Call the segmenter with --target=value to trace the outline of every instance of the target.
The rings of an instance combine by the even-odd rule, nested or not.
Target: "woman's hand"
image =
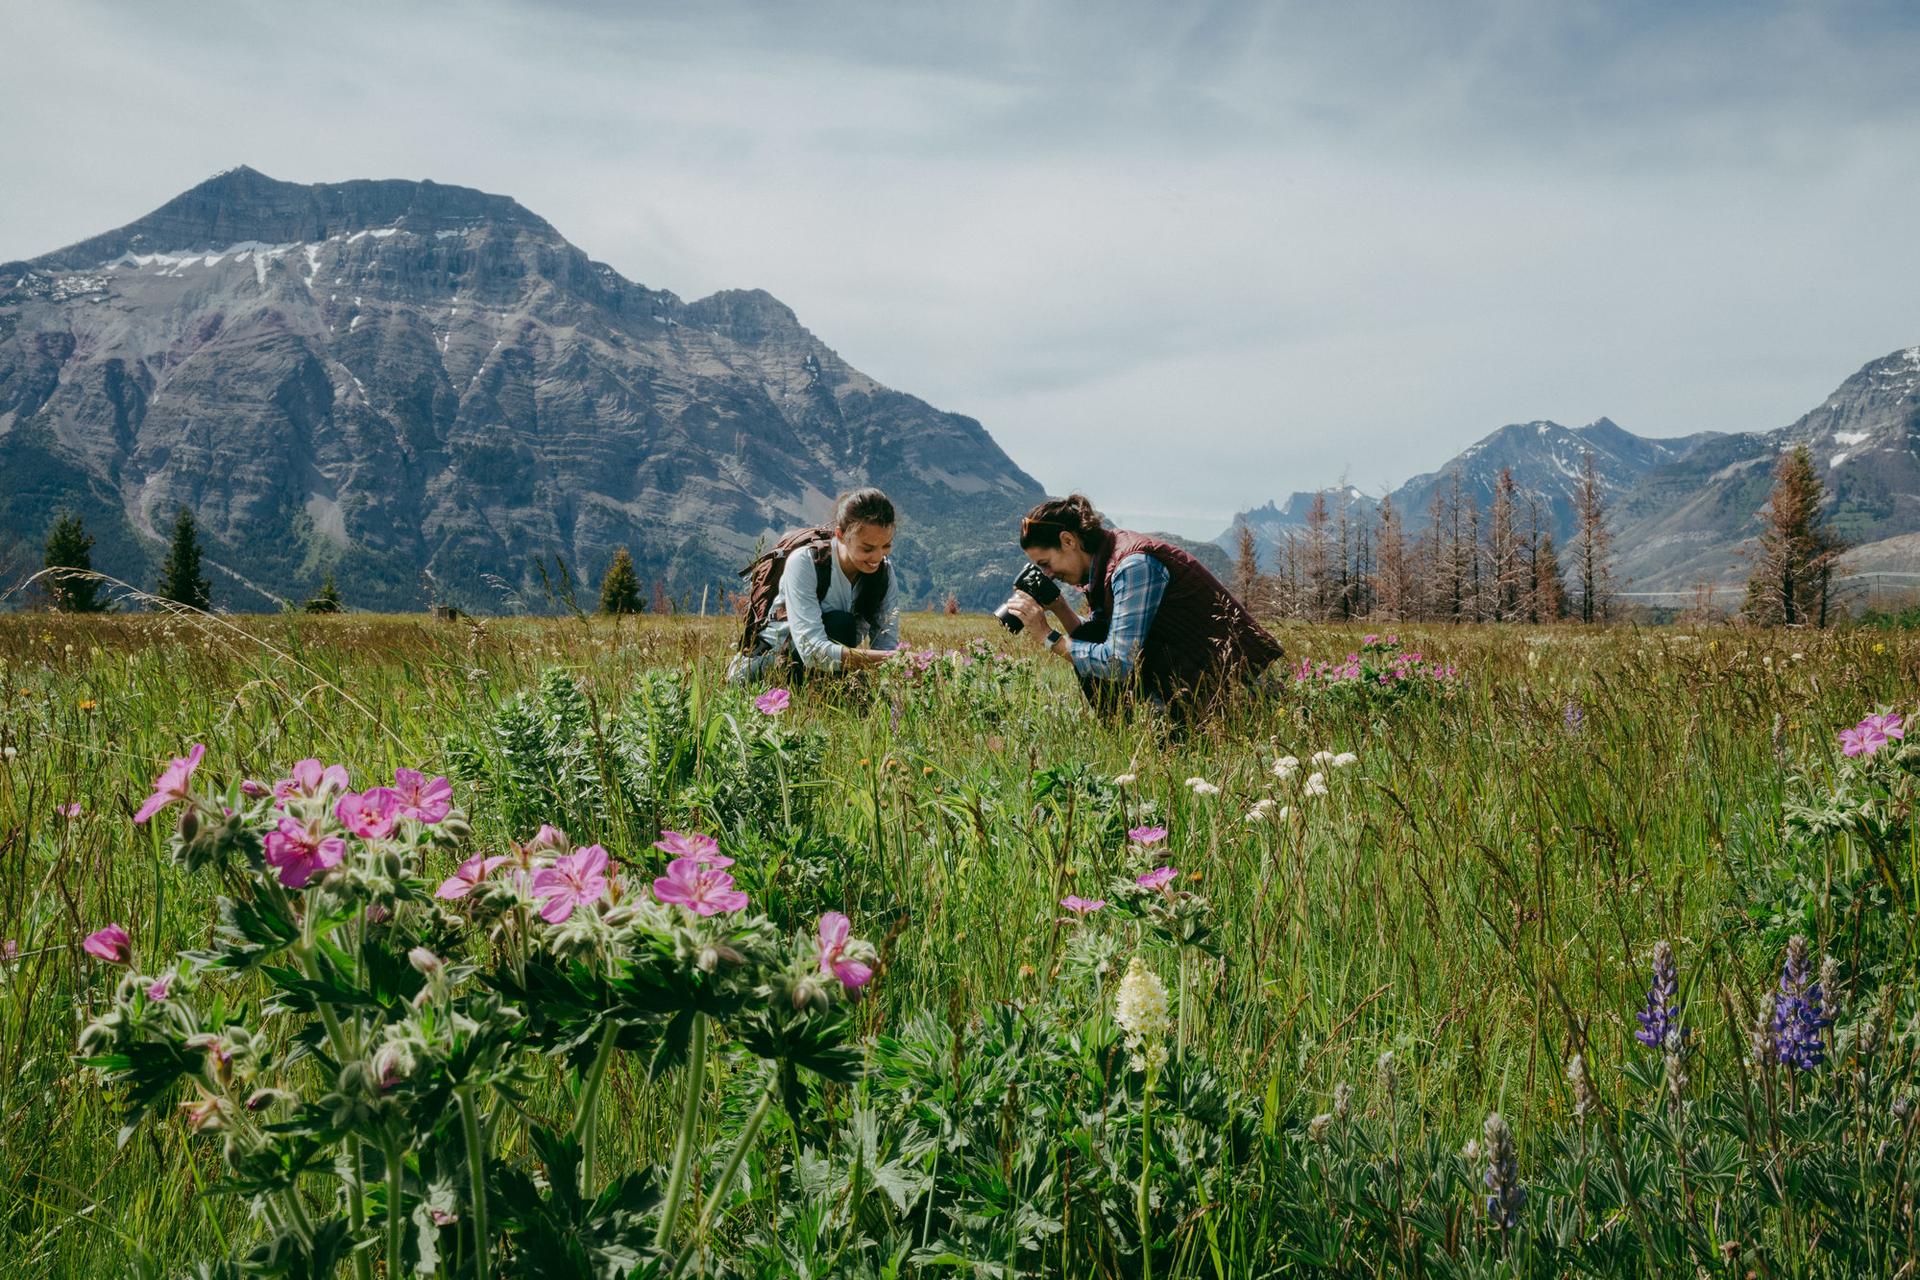
[[[862,670],[880,665],[893,657],[893,651],[849,647],[843,650],[842,671]]]
[[[1050,629],[1046,610],[1024,592],[1015,592],[1004,608],[1020,619],[1024,634],[1044,644],[1046,635]]]

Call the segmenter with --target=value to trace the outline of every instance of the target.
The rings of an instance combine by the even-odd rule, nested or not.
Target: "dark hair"
[[[836,500],[833,528],[842,533],[857,525],[893,526],[896,519],[895,510],[889,498],[878,488],[866,487],[849,491]]]
[[[1022,549],[1037,547],[1045,549],[1059,547],[1062,533],[1073,532],[1087,551],[1096,552],[1105,546],[1109,537],[1101,516],[1086,497],[1076,493],[1062,499],[1050,499],[1033,508],[1021,522],[1019,544]]]

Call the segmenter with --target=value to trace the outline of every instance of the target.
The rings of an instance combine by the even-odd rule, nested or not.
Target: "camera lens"
[[[1019,618],[1010,610],[1001,610],[996,612],[995,616],[1008,631],[1016,634],[1021,630],[1023,625]]]

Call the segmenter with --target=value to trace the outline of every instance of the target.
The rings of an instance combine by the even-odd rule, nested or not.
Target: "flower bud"
[[[416,970],[430,979],[441,975],[445,968],[444,962],[428,948],[416,946],[408,952],[408,960]]]

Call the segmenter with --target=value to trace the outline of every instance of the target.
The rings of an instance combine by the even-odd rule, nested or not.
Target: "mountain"
[[[279,182],[244,166],[216,176],[131,224],[35,259],[0,265],[0,529],[36,547],[57,508],[75,509],[96,537],[95,566],[146,585],[177,507],[189,506],[202,526],[218,604],[254,610],[309,594],[330,569],[354,607],[418,608],[433,598],[491,611],[513,594],[544,605],[538,560],[561,555],[586,600],[614,549],[629,546],[643,578],[663,578],[682,600],[731,586],[759,542],[826,515],[835,492],[865,482],[884,487],[902,514],[895,561],[906,599],[917,604],[954,590],[968,604],[998,603],[1020,559],[1012,535],[1019,515],[1045,495],[976,422],[881,385],[844,362],[775,297],[754,289],[689,300],[632,282],[575,248],[549,223],[507,197],[424,181]]]
[[[1387,495],[1409,529],[1424,529],[1435,493],[1457,472],[1461,480],[1461,492],[1483,511],[1491,507],[1500,471],[1510,469],[1518,490],[1539,502],[1541,523],[1563,544],[1577,525],[1575,502],[1585,452],[1594,453],[1599,482],[1611,501],[1633,490],[1649,472],[1684,458],[1716,436],[1708,432],[1672,441],[1638,437],[1604,417],[1582,427],[1569,427],[1547,420],[1503,426],[1462,451],[1437,471],[1416,476]],[[1303,529],[1314,494],[1294,493],[1282,507],[1270,503],[1242,514],[1215,542],[1226,549],[1236,548],[1238,523],[1248,522],[1264,552],[1270,550],[1289,529]],[[1347,486],[1323,491],[1330,514],[1346,502],[1350,519],[1375,517],[1380,502]]]
[[[1716,438],[1681,458],[1649,471],[1616,507],[1616,544],[1622,572],[1638,591],[1680,593],[1699,582],[1733,585],[1743,581],[1749,568],[1744,550],[1759,529],[1758,513],[1771,488],[1773,466],[1779,453],[1796,445],[1807,445],[1823,478],[1829,523],[1855,547],[1843,564],[1849,573],[1887,576],[1902,586],[1920,582],[1920,561],[1910,553],[1920,530],[1920,345],[1871,361],[1842,383],[1820,406],[1783,428]]]
[[[1458,471],[1464,493],[1486,512],[1501,468],[1510,468],[1519,491],[1540,501],[1544,524],[1564,547],[1576,528],[1575,499],[1584,453],[1591,450],[1609,507],[1617,576],[1634,595],[1685,597],[1700,583],[1738,591],[1750,569],[1749,552],[1782,450],[1807,445],[1824,479],[1828,521],[1853,546],[1842,566],[1849,576],[1909,587],[1920,581],[1920,345],[1870,361],[1840,385],[1821,405],[1789,425],[1767,431],[1727,434],[1704,432],[1677,439],[1650,439],[1630,433],[1604,417],[1581,428],[1543,421],[1505,426],[1470,446],[1437,471],[1414,478],[1388,495],[1411,529],[1424,528],[1435,491]],[[1272,549],[1288,531],[1302,528],[1313,494],[1296,492],[1282,507],[1269,503],[1240,515],[1215,543],[1231,553],[1240,521],[1249,524],[1270,564]],[[1330,512],[1345,498],[1353,516],[1375,514],[1378,503],[1350,489],[1326,490]]]

